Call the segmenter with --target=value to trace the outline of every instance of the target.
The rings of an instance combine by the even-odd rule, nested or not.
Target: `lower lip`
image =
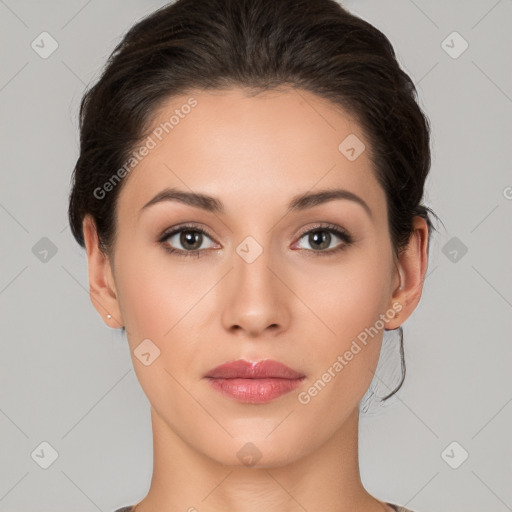
[[[222,394],[244,403],[250,403],[254,404],[261,403],[265,403],[275,399],[297,388],[306,377],[298,379],[266,378],[260,379],[253,379],[235,378],[231,379],[215,378],[208,378],[209,384],[216,390]]]

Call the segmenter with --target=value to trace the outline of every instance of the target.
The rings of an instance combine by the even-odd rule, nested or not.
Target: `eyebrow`
[[[142,207],[140,213],[151,206],[161,202],[170,201],[177,201],[187,205],[199,208],[212,213],[224,213],[224,204],[215,197],[199,193],[189,192],[184,191],[174,188],[166,188],[160,192]],[[341,189],[325,189],[319,191],[300,194],[293,197],[289,204],[289,209],[301,211],[308,209],[333,200],[349,200],[361,205],[372,220],[373,218],[372,212],[368,205],[362,198],[347,190]]]

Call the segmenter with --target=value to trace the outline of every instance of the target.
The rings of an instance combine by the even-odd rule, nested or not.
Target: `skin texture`
[[[391,509],[366,491],[360,480],[358,462],[358,405],[369,386],[378,362],[383,332],[382,328],[306,405],[299,402],[298,393],[311,387],[350,347],[353,340],[399,302],[401,310],[397,319],[386,316],[385,328],[394,330],[412,314],[420,298],[427,265],[427,224],[418,216],[407,250],[394,260],[387,222],[386,198],[373,173],[368,142],[357,123],[340,109],[306,91],[281,90],[249,97],[239,88],[220,91],[195,91],[162,104],[154,118],[155,128],[192,96],[199,103],[129,174],[120,195],[117,210],[118,235],[112,262],[100,252],[94,224],[88,216],[83,223],[87,250],[91,300],[109,327],[126,327],[135,373],[150,403],[154,445],[154,472],[148,495],[137,505],[137,512],[175,510],[258,512],[349,511],[377,512]],[[270,358],[284,363],[307,376],[298,389],[265,404],[242,404],[213,391],[202,376],[220,363],[241,358],[253,361]],[[224,213],[214,213],[174,201],[163,201],[141,211],[142,206],[167,186],[215,196],[224,204]],[[295,195],[327,188],[343,188],[361,197],[371,209],[372,217],[354,200],[332,200],[303,211],[289,211],[288,204]],[[164,230],[186,222],[208,231],[201,245],[201,258],[166,253],[164,243],[186,252],[177,235],[158,242]],[[333,234],[325,249],[317,249],[307,232],[319,223],[332,223],[348,231],[355,241],[336,254],[318,254],[346,243]],[[352,162],[337,147],[349,134],[355,134],[367,148]],[[159,348],[161,354],[147,367],[133,353],[145,338]],[[264,251],[250,264],[235,250],[250,235]],[[236,454],[247,442],[256,446],[262,457],[252,466],[246,466]]]

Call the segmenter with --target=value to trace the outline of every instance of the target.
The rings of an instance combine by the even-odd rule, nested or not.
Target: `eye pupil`
[[[327,231],[318,231],[314,232],[309,235],[309,240],[312,247],[318,243],[317,248],[323,249],[324,248],[329,247],[331,239],[331,234]]]
[[[180,241],[183,247],[187,248],[191,250],[195,250],[200,248],[202,240],[202,233],[195,231],[182,231],[180,238]],[[188,247],[187,244],[192,244],[194,247]]]

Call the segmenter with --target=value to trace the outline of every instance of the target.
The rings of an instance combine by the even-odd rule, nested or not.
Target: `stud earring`
[[[113,317],[109,314],[107,314],[107,319],[111,319]]]

